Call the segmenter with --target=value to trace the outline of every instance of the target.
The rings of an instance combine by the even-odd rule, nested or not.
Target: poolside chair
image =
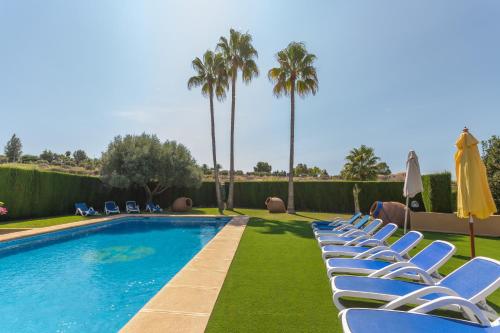
[[[383,253],[376,253],[365,259],[331,258],[326,260],[327,272],[329,278],[335,273],[362,274],[377,277],[386,275],[398,269],[404,268],[408,268],[407,271],[403,271],[402,277],[414,280],[419,280],[424,273],[427,276],[441,277],[437,271],[445,262],[449,260],[456,250],[455,246],[448,242],[438,240],[433,242],[419,252],[407,261],[402,257],[394,253],[394,262],[379,260],[387,256]]]
[[[140,209],[136,202],[137,201],[126,201],[126,211],[128,214],[133,213],[140,213]]]
[[[116,213],[120,214],[120,210],[116,202],[112,201],[106,201],[104,204],[104,210],[106,215],[108,215]]]
[[[423,270],[413,267],[408,267],[393,271],[379,278],[355,276],[337,276],[332,278],[331,282],[334,304],[340,309],[344,308],[340,301],[340,297],[352,297],[389,302],[383,308],[394,309],[407,304],[421,304],[426,301],[434,300],[442,296],[459,296],[479,306],[487,313],[489,317],[496,316],[496,311],[487,306],[486,298],[500,287],[500,261],[483,257],[475,257],[442,279],[436,282]],[[405,273],[412,273],[421,275],[423,283],[412,282],[392,279],[402,277]]]
[[[445,332],[462,333],[487,333],[500,332],[500,320],[496,319],[494,322],[490,322],[478,308],[473,304],[465,300],[458,297],[442,297],[422,305],[407,312],[401,311],[373,309],[349,309],[339,312],[344,332],[349,333],[380,333],[393,332],[416,333],[441,333]],[[428,312],[445,307],[451,306],[460,307],[469,320],[464,320],[448,318],[440,316],[427,314]]]
[[[352,217],[346,220],[339,217],[336,218],[330,221],[312,221],[311,226],[314,230],[314,228],[318,228],[319,229],[325,226],[327,230],[333,228],[331,227],[337,226],[341,224],[352,224],[363,215],[359,212],[354,214],[353,213]]]
[[[313,231],[316,237],[319,235],[334,235],[341,234],[349,230],[354,229],[360,229],[364,226],[370,221],[370,215],[366,215],[363,217],[354,224],[341,224],[338,226],[334,227],[330,227],[330,229],[322,228],[324,229],[313,229]]]
[[[163,212],[163,209],[157,204],[152,203],[154,202],[150,202],[146,204],[145,212],[146,211],[152,213],[158,213]]]
[[[404,258],[410,250],[414,248],[421,240],[424,236],[419,232],[415,231],[411,231],[401,237],[389,246],[385,242],[386,239],[396,231],[392,230],[388,227],[396,224],[388,224],[373,235],[372,238],[364,239],[357,239],[347,242],[343,245],[328,245],[321,247],[323,260],[333,257],[343,256],[345,257],[366,258],[371,255],[385,250],[386,257],[393,257],[393,252]]]
[[[382,225],[382,221],[378,219],[374,219],[371,223],[361,230],[353,229],[346,231],[342,234],[334,235],[336,234],[328,235],[321,235],[317,236],[317,240],[320,247],[322,246],[329,245],[341,244],[342,245],[349,241],[353,240],[360,236],[370,236]]]
[[[93,207],[88,207],[86,203],[82,202],[78,203],[75,203],[75,215],[87,216],[91,216],[100,215]]]

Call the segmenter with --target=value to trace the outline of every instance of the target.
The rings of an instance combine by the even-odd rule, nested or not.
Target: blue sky
[[[162,139],[175,139],[188,146],[199,163],[211,163],[208,101],[197,90],[187,91],[186,81],[192,75],[191,60],[216,44],[220,35],[227,35],[230,27],[251,32],[259,54],[258,65],[262,74],[248,86],[238,82],[236,118],[236,169],[250,170],[257,161],[269,161],[275,169],[287,169],[289,125],[289,99],[275,99],[266,72],[275,65],[274,54],[291,41],[303,41],[318,58],[319,93],[297,102],[296,161],[325,168],[332,174],[338,173],[349,150],[362,144],[370,145],[394,172],[403,170],[408,149],[417,150],[423,172],[453,170],[454,142],[465,124],[480,141],[499,133],[500,113],[500,2],[495,0],[341,1],[183,1],[23,0],[0,0],[0,147],[15,132],[23,141],[25,153],[37,154],[46,148],[59,152],[84,148],[91,156],[99,156],[115,135],[142,132],[155,133]],[[229,165],[229,122],[230,102],[215,104],[219,161],[225,168]]]

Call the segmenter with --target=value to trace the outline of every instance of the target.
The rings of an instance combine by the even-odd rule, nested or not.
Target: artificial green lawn
[[[270,214],[263,210],[245,209],[238,209],[234,212],[226,212],[226,214],[244,214],[252,217],[247,227],[227,276],[208,325],[206,332],[341,332],[341,325],[337,318],[338,312],[331,301],[331,290],[317,244],[313,237],[309,222],[315,219],[324,219],[339,215],[332,214],[300,212],[294,215],[282,214]],[[413,254],[433,240],[440,239],[448,241],[457,246],[457,254],[439,271],[446,275],[469,259],[469,241],[468,236],[425,232],[425,237]],[[500,260],[500,243],[498,238],[476,237],[476,251],[478,255],[491,257]],[[49,219],[41,219],[4,224],[0,227],[39,227],[76,221],[83,217],[68,216]],[[500,292],[496,291],[488,300],[496,310],[500,312]],[[200,208],[191,213],[206,214],[218,214],[215,208]],[[375,303],[364,303],[347,299],[346,304],[358,306],[373,306]],[[402,233],[398,232],[391,242]]]

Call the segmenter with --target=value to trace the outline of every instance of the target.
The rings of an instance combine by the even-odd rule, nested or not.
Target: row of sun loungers
[[[456,250],[455,245],[437,239],[410,258],[409,252],[416,247],[424,237],[419,231],[410,231],[391,244],[385,242],[397,230],[397,226],[390,223],[382,227],[382,221],[377,219],[370,222],[368,218],[355,213],[349,220],[319,221],[313,222],[311,226],[320,247],[333,294],[333,303],[339,310],[344,332],[356,333],[399,332],[500,332],[500,320],[497,313],[486,302],[486,298],[500,288],[500,262],[490,258],[476,257],[443,278],[437,271],[452,257]],[[379,309],[346,309],[340,300],[345,297],[384,302]],[[461,320],[427,314],[437,309],[460,311],[467,320]],[[409,311],[397,311],[401,306],[418,305]]]
[[[79,202],[81,203],[75,203],[75,215],[90,216],[94,216],[101,214],[92,207],[90,207],[85,203]],[[104,212],[106,215],[115,214],[119,214],[120,210],[119,206],[113,201],[106,201],[104,204]],[[125,208],[126,213],[141,213],[140,208],[136,201],[126,201]],[[146,205],[145,210],[146,212],[155,213],[159,213],[164,210],[158,205],[151,202]]]

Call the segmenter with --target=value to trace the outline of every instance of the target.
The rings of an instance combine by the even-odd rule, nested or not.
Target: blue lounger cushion
[[[344,332],[357,333],[382,333],[393,332],[416,333],[442,333],[446,332],[461,333],[500,333],[500,326],[490,327],[463,320],[441,317],[432,315],[385,310],[367,309],[348,309],[344,314],[343,318]]]

